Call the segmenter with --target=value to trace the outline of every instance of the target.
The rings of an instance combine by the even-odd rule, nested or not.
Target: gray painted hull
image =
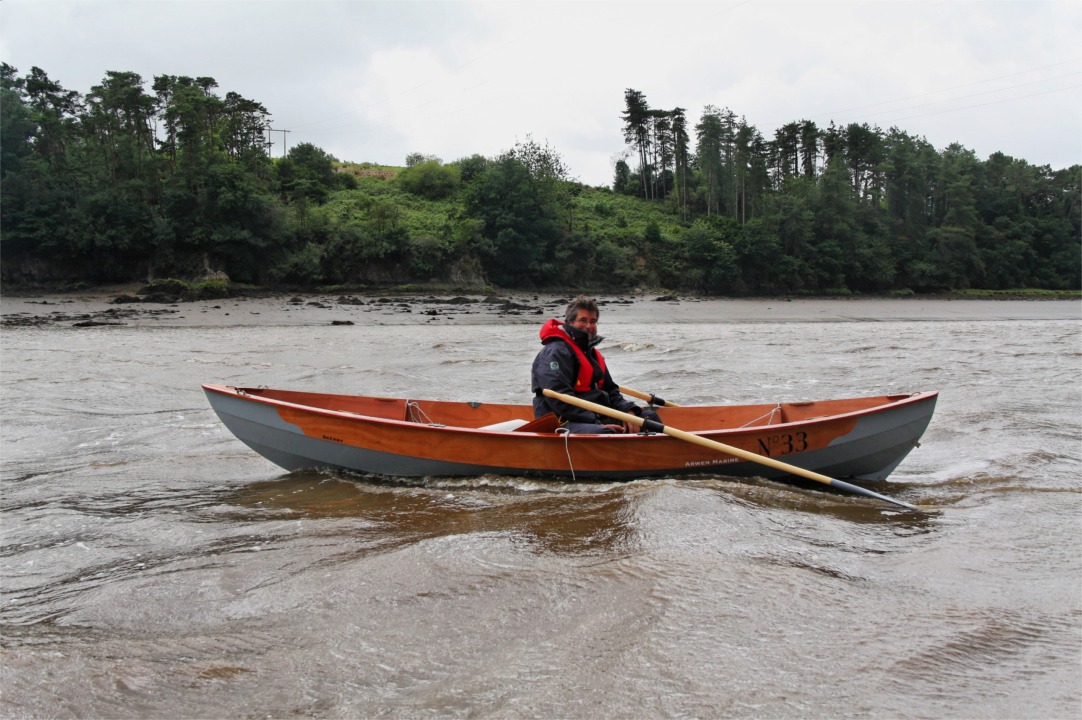
[[[581,460],[568,463],[564,457],[583,458],[599,440],[596,436],[570,436],[530,433],[495,433],[465,428],[444,428],[421,424],[392,423],[401,431],[417,434],[410,447],[429,448],[440,443],[449,432],[456,435],[456,451],[445,456],[397,451],[381,441],[382,426],[392,424],[374,417],[348,417],[319,408],[311,408],[313,415],[328,415],[357,429],[348,442],[314,437],[298,424],[284,420],[276,404],[255,399],[241,393],[223,392],[221,386],[205,386],[208,401],[225,426],[251,449],[288,471],[324,466],[390,477],[519,475],[585,479],[627,479],[708,474],[778,478],[790,477],[784,472],[755,463],[722,456],[718,460],[691,464],[675,462],[665,467],[637,467],[624,463],[610,467],[585,467]],[[895,407],[859,416],[848,432],[832,439],[828,446],[778,457],[786,463],[832,477],[876,481],[886,479],[916,445],[929,423],[937,400],[934,392],[918,402],[901,402]],[[687,445],[683,441],[663,435],[621,437],[622,442],[649,443],[651,458]],[[492,443],[519,443],[523,452],[491,453]],[[696,433],[719,442],[729,442],[727,433],[722,431]],[[514,462],[492,462],[492,455],[516,458]]]

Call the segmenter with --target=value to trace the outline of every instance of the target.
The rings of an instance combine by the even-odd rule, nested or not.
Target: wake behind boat
[[[289,471],[323,466],[392,477],[509,475],[539,476],[566,479],[629,479],[710,474],[783,478],[792,474],[662,434],[569,435],[561,432],[554,417],[534,419],[532,406],[355,396],[208,384],[202,386],[211,405],[227,428],[254,451]],[[665,407],[656,409],[662,422],[716,442],[824,475],[870,481],[884,480],[917,444],[932,417],[938,392],[773,404]]]

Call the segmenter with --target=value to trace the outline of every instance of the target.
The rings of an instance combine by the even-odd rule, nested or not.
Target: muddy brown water
[[[5,299],[4,317],[48,320],[6,324],[2,339],[2,541],[0,585],[2,712],[5,717],[706,717],[1075,718],[1082,710],[1082,328],[1078,302],[920,303],[616,302],[602,307],[603,350],[618,381],[685,403],[772,402],[939,389],[942,397],[922,444],[877,491],[937,509],[909,514],[866,500],[778,483],[708,475],[693,479],[578,484],[498,477],[397,482],[317,469],[287,474],[248,450],[222,427],[202,396],[200,382],[490,402],[525,402],[538,325],[555,307],[521,298],[514,312],[474,305],[354,305],[329,298],[321,309],[275,301],[187,304],[117,317],[118,325],[74,327],[103,308],[87,302],[52,307]]]

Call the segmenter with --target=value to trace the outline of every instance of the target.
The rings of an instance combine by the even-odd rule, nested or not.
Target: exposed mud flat
[[[570,295],[534,294],[454,295],[410,294],[347,294],[246,296],[185,302],[139,297],[128,292],[0,297],[0,322],[8,327],[123,325],[134,327],[157,327],[462,324],[529,324],[550,316],[561,316]],[[896,320],[1016,320],[1050,318],[1075,319],[1082,317],[1082,300],[989,300],[826,298],[717,299],[653,294],[617,295],[598,295],[602,324],[646,322],[698,323],[891,321]]]

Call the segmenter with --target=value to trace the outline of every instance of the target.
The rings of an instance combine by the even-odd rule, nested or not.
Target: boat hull
[[[565,435],[552,432],[515,432],[485,428],[512,419],[529,420],[530,407],[494,404],[417,401],[203,385],[207,398],[224,425],[251,449],[288,471],[323,466],[392,477],[511,475],[620,480],[705,474],[783,478],[787,473],[663,435]],[[757,406],[729,406],[661,409],[662,421],[710,439],[833,477],[866,480],[884,480],[917,444],[933,414],[937,392],[900,396]]]

